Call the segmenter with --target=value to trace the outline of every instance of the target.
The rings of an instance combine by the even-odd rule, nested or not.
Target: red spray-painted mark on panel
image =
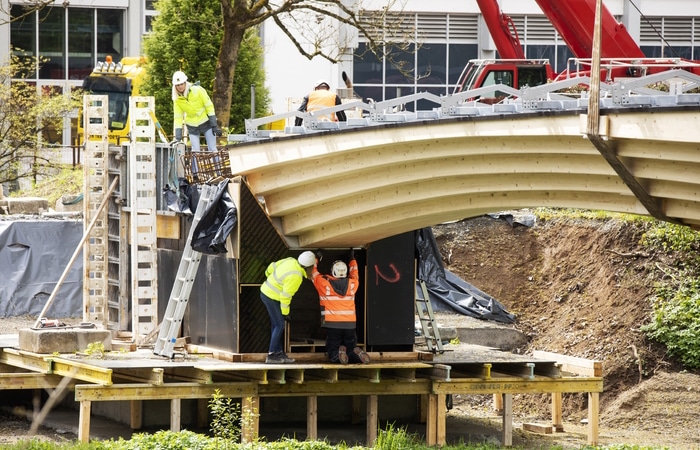
[[[393,274],[388,275],[384,273],[380,270],[379,266],[375,264],[374,269],[375,267],[376,279],[376,285],[379,285],[379,280],[380,278],[390,283],[395,283],[399,281],[401,277],[399,272],[393,263],[388,266],[393,272]]]

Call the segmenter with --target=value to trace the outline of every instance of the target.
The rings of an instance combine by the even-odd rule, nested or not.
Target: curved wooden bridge
[[[601,108],[599,135],[608,150],[602,152],[586,134],[586,111],[579,108],[482,115],[477,111],[463,116],[355,127],[351,123],[338,130],[291,136],[287,135],[230,146],[231,171],[244,176],[253,194],[257,196],[283,235],[297,238],[299,247],[342,247],[362,245],[407,231],[502,210],[541,206],[579,208],[646,215],[699,228],[700,220],[700,96],[694,94],[670,107],[647,105]]]

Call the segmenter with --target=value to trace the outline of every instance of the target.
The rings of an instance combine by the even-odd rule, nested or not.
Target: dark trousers
[[[260,298],[268,311],[271,324],[271,337],[269,347],[269,353],[274,353],[283,351],[283,342],[285,322],[281,310],[281,305],[279,301],[271,299],[261,292]]]
[[[360,363],[362,362],[358,356],[353,353],[353,349],[357,346],[357,339],[355,329],[344,329],[326,328],[326,352],[330,361],[335,363],[339,362],[338,354],[340,345],[345,346],[349,358],[349,362],[354,363]]]

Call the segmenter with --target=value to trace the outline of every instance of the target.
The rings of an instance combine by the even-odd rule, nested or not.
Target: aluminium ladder
[[[190,228],[188,236],[170,297],[159,332],[158,338],[154,347],[154,354],[168,357],[172,359],[174,355],[174,348],[176,340],[189,299],[193,284],[195,280],[202,254],[191,247],[194,231],[217,190],[216,186],[204,185],[200,197]]]
[[[415,298],[415,306],[421,325],[427,348],[433,353],[443,353],[444,349],[428,293],[426,285],[424,280],[419,280],[420,289]]]

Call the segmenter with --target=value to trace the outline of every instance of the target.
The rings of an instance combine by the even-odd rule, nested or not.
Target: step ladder
[[[420,288],[416,293],[415,303],[416,311],[420,321],[427,348],[431,353],[443,353],[444,349],[428,293],[425,281],[418,280]]]
[[[191,245],[194,232],[202,217],[204,212],[211,201],[217,190],[216,186],[204,185],[200,197],[193,219],[175,280],[154,349],[154,354],[168,357],[172,359],[174,355],[174,348],[176,340],[189,299],[190,294],[195,280],[202,253],[194,250]]]

